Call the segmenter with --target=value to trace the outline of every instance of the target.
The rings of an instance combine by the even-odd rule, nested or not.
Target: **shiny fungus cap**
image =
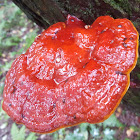
[[[138,33],[132,23],[127,19],[114,19],[109,16],[101,16],[94,21],[92,25],[85,25],[85,23],[76,17],[68,15],[66,22],[59,22],[51,26],[40,34],[35,40],[31,47],[27,50],[25,54],[21,54],[13,63],[6,76],[4,91],[3,95],[4,99],[2,107],[15,122],[24,124],[30,131],[41,133],[48,133],[53,132],[61,128],[75,125],[77,124],[86,122],[91,123],[98,123],[103,121],[109,117],[113,113],[128,89],[130,82],[130,73],[134,67],[135,67],[138,55]]]

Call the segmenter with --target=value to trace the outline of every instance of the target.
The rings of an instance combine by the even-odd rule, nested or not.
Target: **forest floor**
[[[88,124],[86,123],[72,127],[66,128],[61,129],[53,133],[49,134],[38,134],[31,132],[23,125],[15,124],[3,110],[1,105],[3,100],[3,94],[4,82],[6,74],[10,67],[14,59],[21,54],[25,52],[32,43],[37,35],[43,30],[29,20],[20,9],[11,2],[4,1],[0,3],[0,104],[0,140],[140,140],[140,118],[136,114],[132,112],[125,106],[121,103],[114,113],[109,119],[102,123],[96,124]]]

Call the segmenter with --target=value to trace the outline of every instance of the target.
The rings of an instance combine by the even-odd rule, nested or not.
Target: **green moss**
[[[121,12],[123,15],[127,13],[127,14],[131,15],[132,13],[132,11],[130,5],[131,5],[128,0],[104,0],[105,3],[107,3],[115,9]]]
[[[93,20],[98,17],[104,15],[110,15],[116,18],[121,18],[125,17],[131,19],[132,15],[133,12],[138,13],[135,11],[139,11],[139,4],[138,0],[130,1],[132,0],[102,0],[104,1],[96,0],[89,0],[83,1],[85,0],[77,1],[73,1],[73,2],[69,0],[64,1],[58,0],[52,0],[55,1],[61,10],[64,15],[65,15],[69,14],[74,15],[83,20],[88,24],[92,24]],[[106,6],[106,7],[104,6],[105,4]],[[135,16],[134,14],[133,17]]]
[[[95,1],[98,7],[99,6],[101,5],[99,1],[100,0],[95,0]]]
[[[140,69],[140,56],[137,61],[137,65]]]
[[[119,0],[118,5],[124,9],[128,14],[132,15],[132,10],[131,5],[128,0]]]
[[[132,5],[130,6],[133,6],[134,11],[139,13],[140,9],[139,4],[140,6],[140,0],[134,0]]]
[[[138,72],[137,76],[140,81],[140,74]]]

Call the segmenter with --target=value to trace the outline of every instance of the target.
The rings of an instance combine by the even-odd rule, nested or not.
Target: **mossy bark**
[[[19,6],[28,17],[40,26],[46,29],[48,26],[61,21],[65,21],[66,18],[68,14],[74,15],[79,18],[83,20],[86,24],[92,24],[95,19],[100,16],[106,15],[110,15],[114,18],[126,18],[132,21],[136,28],[137,28],[138,32],[140,32],[140,0],[88,0],[39,0],[41,1],[35,0],[13,0],[14,3]],[[131,82],[130,87],[127,93],[124,98],[124,103],[135,109],[131,110],[133,110],[140,113],[140,63],[140,59],[139,59],[136,67],[131,74]]]

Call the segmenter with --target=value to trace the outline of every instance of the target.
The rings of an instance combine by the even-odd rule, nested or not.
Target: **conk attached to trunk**
[[[91,123],[98,123],[103,121],[109,117],[115,110],[129,87],[130,81],[130,73],[136,64],[138,56],[138,33],[132,23],[127,19],[114,19],[109,16],[101,16],[91,25],[86,25],[76,17],[68,15],[67,21],[57,23],[51,26],[37,37],[34,42],[25,54],[20,55],[13,63],[11,68],[7,74],[5,82],[3,108],[12,119],[17,123],[22,123],[29,129],[34,132],[43,133],[48,133],[53,132],[61,128],[75,125],[86,122]]]

